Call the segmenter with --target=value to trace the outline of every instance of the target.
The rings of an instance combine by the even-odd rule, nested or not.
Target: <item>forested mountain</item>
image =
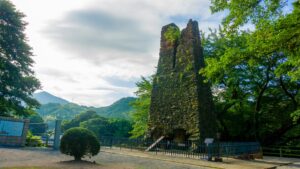
[[[47,92],[43,91],[41,92],[35,93],[33,94],[33,98],[34,98],[41,104],[55,103],[62,104],[66,104],[70,102],[66,100],[53,95]]]
[[[109,118],[121,118],[128,119],[129,117],[129,112],[132,111],[132,107],[128,104],[131,102],[135,100],[135,98],[131,97],[123,98],[117,101],[111,105],[110,106],[102,107],[96,108],[98,107],[93,107],[83,106],[73,103],[68,102],[65,100],[52,95],[46,92],[45,91],[45,96],[51,96],[49,97],[36,97],[37,100],[41,103],[47,102],[46,103],[48,104],[42,104],[38,110],[37,108],[37,112],[47,121],[57,118],[64,120],[68,120],[73,118],[80,113],[86,111],[91,110],[95,111],[99,115]],[[42,100],[39,99],[42,98]],[[46,99],[49,98],[49,100]]]
[[[92,108],[90,108],[90,109],[95,111],[98,114],[104,117],[113,118],[124,118],[128,119],[129,118],[129,114],[128,113],[132,111],[132,106],[129,104],[135,100],[135,98],[131,97],[125,97],[127,98],[123,98],[115,102],[111,105],[106,107]]]
[[[81,112],[84,111],[88,110],[88,107],[82,106],[72,103],[63,104],[55,103],[49,103],[47,104],[41,105],[39,109],[37,109],[37,111],[46,121],[50,120],[59,119],[68,120],[66,119],[71,119]]]

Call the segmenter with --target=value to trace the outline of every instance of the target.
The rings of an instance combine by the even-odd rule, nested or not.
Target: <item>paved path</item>
[[[277,169],[300,169],[300,158],[289,158],[273,157],[265,157],[264,160],[264,162],[280,162],[283,163],[275,168]]]

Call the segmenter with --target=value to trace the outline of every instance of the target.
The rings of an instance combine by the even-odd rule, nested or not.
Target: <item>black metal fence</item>
[[[157,144],[152,148],[150,152],[157,154],[164,154],[174,156],[181,156],[185,157],[203,159],[207,159],[213,157],[229,157],[245,155],[260,153],[262,148],[258,142],[227,142],[213,143],[208,145],[204,144],[196,144],[191,142],[177,143],[169,141],[163,140]],[[154,143],[153,141],[142,139],[118,138],[112,137],[101,137],[100,141],[102,146],[109,148],[116,147],[121,149],[123,148],[139,150],[144,151],[150,146]]]

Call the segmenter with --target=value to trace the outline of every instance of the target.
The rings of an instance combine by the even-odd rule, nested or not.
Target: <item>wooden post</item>
[[[55,125],[54,141],[53,148],[54,150],[58,150],[60,145],[60,141],[61,129],[61,120],[56,120]]]

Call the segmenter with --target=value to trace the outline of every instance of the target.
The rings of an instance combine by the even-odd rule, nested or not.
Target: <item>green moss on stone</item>
[[[169,26],[167,30],[164,34],[164,36],[166,40],[170,43],[173,43],[178,40],[178,39],[180,35],[180,31],[178,27],[171,26],[170,28]]]

